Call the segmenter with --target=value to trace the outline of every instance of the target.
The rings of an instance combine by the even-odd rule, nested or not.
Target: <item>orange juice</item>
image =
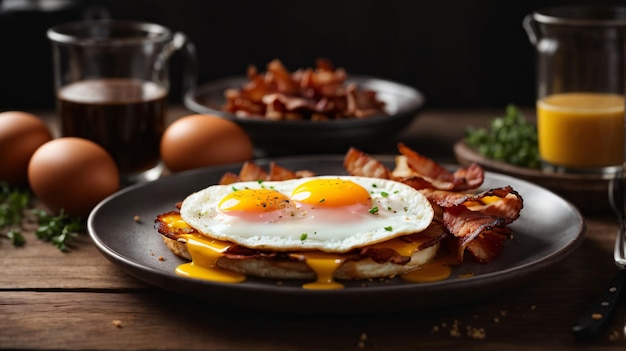
[[[547,96],[537,102],[537,119],[539,150],[542,160],[553,165],[570,168],[600,168],[623,164],[624,135],[624,96],[615,94],[593,93],[565,93]]]

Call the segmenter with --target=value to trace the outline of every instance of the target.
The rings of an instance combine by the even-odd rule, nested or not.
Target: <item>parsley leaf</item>
[[[61,251],[68,251],[68,244],[77,237],[79,232],[84,228],[80,218],[71,217],[63,212],[62,209],[58,215],[50,215],[44,211],[35,209],[33,212],[38,218],[39,227],[36,229],[35,233],[38,238],[44,241],[51,243]]]
[[[12,186],[4,182],[0,182],[0,236],[4,236],[8,238],[14,246],[23,246],[25,241],[19,230],[21,226],[23,215],[23,211],[30,205],[31,199],[31,193],[27,190],[23,190],[15,186]]]
[[[12,229],[7,232],[6,235],[14,246],[24,246],[25,242],[25,240],[22,234],[18,230]]]
[[[535,124],[527,121],[521,111],[514,105],[507,105],[505,116],[494,118],[490,123],[489,128],[469,128],[466,130],[465,141],[468,145],[484,156],[488,158],[505,162],[519,166],[531,168],[540,168],[540,158],[538,148],[538,141],[537,132]]]

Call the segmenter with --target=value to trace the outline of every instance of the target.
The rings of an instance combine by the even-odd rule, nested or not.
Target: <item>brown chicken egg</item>
[[[33,154],[28,167],[28,177],[31,189],[35,195],[55,213],[62,209],[68,214],[75,216],[81,216],[85,215],[102,200],[119,189],[120,184],[118,168],[110,155],[100,146],[94,142],[81,138],[67,137],[52,140],[43,145]]]
[[[160,149],[162,161],[169,170],[173,172],[222,164],[241,162],[251,159],[253,155],[253,146],[250,138],[240,126],[229,120],[212,115],[195,114],[182,117],[171,124],[165,131],[161,141]]]
[[[27,172],[29,160],[35,151],[43,144],[52,139],[50,131],[46,125],[41,119],[34,115],[29,113],[18,111],[7,111],[0,113],[0,181],[5,181],[12,184],[23,185],[27,183]]]

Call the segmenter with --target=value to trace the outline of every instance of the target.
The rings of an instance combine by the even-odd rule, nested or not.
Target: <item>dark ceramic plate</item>
[[[352,146],[370,152],[389,143],[394,144],[394,137],[416,117],[424,102],[424,95],[414,88],[387,80],[352,75],[348,82],[355,82],[360,88],[376,91],[379,99],[385,102],[387,115],[377,115],[362,119],[349,119],[329,121],[273,121],[257,118],[240,118],[231,113],[222,111],[221,107],[225,104],[224,90],[231,88],[240,89],[247,80],[246,76],[237,76],[223,79],[204,84],[186,94],[185,99],[186,107],[197,113],[218,115],[236,122],[245,129],[250,136],[259,155],[264,156],[333,153],[342,153]]]
[[[156,215],[174,209],[174,204],[193,192],[216,183],[225,171],[239,172],[240,164],[186,172],[124,189],[101,202],[91,213],[88,220],[88,231],[99,250],[112,262],[131,275],[157,287],[229,306],[285,312],[316,313],[384,312],[430,308],[478,299],[512,287],[568,256],[584,239],[584,226],[582,217],[572,205],[550,191],[522,180],[494,173],[487,173],[483,189],[511,185],[524,197],[524,206],[520,218],[511,225],[516,239],[506,242],[503,256],[489,264],[479,264],[468,261],[453,269],[451,277],[443,281],[428,283],[408,283],[399,278],[383,281],[366,282],[365,287],[358,281],[345,283],[346,288],[341,290],[321,291],[301,289],[301,281],[285,281],[280,284],[275,280],[251,278],[240,284],[223,284],[180,277],[175,274],[175,268],[183,262],[165,247],[160,236],[152,226]],[[274,159],[279,164],[293,170],[309,169],[320,174],[345,174],[342,164],[343,156],[329,155]],[[392,156],[379,156],[380,160],[390,164],[394,161]],[[260,160],[259,165],[268,165],[268,160]],[[134,216],[140,216],[141,222],[133,221]],[[473,276],[460,278],[470,272]]]

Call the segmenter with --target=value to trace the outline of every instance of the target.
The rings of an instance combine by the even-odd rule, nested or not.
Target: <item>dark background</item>
[[[223,0],[110,0],[73,2],[66,0],[25,1],[21,0],[0,0],[0,110],[54,108],[51,50],[45,31],[52,25],[84,18],[95,8],[106,9],[112,18],[140,20],[155,22],[187,34],[196,45],[199,59],[198,81],[202,83],[220,77],[243,74],[250,63],[262,69],[272,58],[279,58],[290,70],[313,66],[317,57],[324,57],[353,74],[365,74],[398,81],[416,87],[426,95],[427,107],[502,107],[509,103],[525,106],[533,105],[535,90],[534,51],[521,25],[523,17],[534,10],[547,6],[576,3],[572,1],[433,0],[429,1],[391,0]],[[181,57],[175,56],[172,61],[172,101],[180,102]],[[29,5],[62,5],[44,11],[29,9]],[[606,3],[626,5],[626,1],[590,1],[586,3]]]

